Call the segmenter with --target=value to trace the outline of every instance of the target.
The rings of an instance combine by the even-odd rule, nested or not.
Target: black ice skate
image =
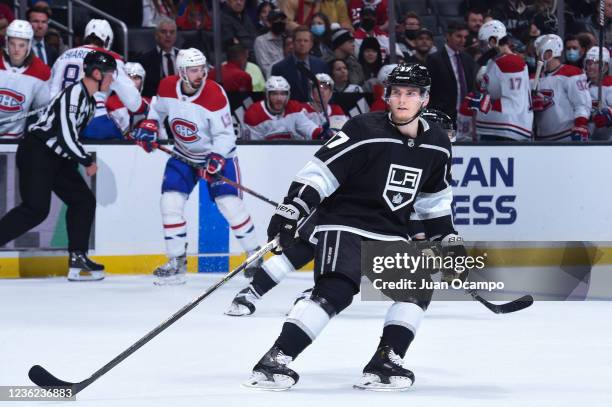
[[[244,275],[247,279],[252,279],[254,276],[256,272],[262,265],[264,260],[262,256],[260,258],[250,264],[245,268]],[[251,256],[254,253],[260,250],[262,248],[258,246],[257,248],[251,251],[247,252],[247,257]]]
[[[186,283],[187,259],[186,254],[181,255],[181,256],[169,258],[168,262],[154,270],[153,274],[156,276],[155,285],[178,285]]]
[[[69,253],[69,262],[68,281],[96,281],[104,279],[105,275],[103,265],[96,263],[89,259],[86,253],[81,251],[74,251]]]
[[[253,314],[256,310],[255,303],[259,301],[260,297],[250,285],[242,290],[236,295],[231,304],[229,309],[225,313],[226,315],[231,316],[244,316]]]
[[[384,346],[378,348],[372,359],[366,366],[363,371],[363,376],[359,384],[354,385],[354,388],[365,390],[380,391],[401,391],[409,389],[414,382],[415,378],[414,373],[403,367],[401,357],[396,354],[390,346]]]
[[[297,373],[286,366],[294,359],[284,354],[278,347],[273,346],[262,358],[253,369],[251,377],[242,385],[246,387],[264,390],[277,391],[287,390],[297,383],[299,379],[299,375]]]

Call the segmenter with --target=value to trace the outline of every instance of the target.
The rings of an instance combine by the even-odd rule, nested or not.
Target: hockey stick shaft
[[[39,108],[22,114],[9,116],[0,120],[0,124],[10,123],[19,121],[35,115],[44,110],[48,106],[44,106],[44,107]]]
[[[328,127],[330,126],[330,120],[327,112],[327,108],[324,104],[320,90],[320,85],[319,81],[314,73],[310,70],[302,63],[298,63],[298,67],[299,71],[311,81],[312,81],[314,86],[316,87],[322,110]]]
[[[538,60],[532,88],[533,92],[538,90],[539,82],[542,71],[544,65],[544,61]]]
[[[66,382],[58,379],[52,375],[45,369],[39,365],[35,365],[30,369],[29,374],[30,379],[37,385],[41,387],[67,387],[72,389],[72,395],[75,395],[109,371],[188,313],[206,298],[232,278],[244,270],[251,263],[261,258],[276,247],[278,241],[272,240],[250,256],[243,263],[228,274],[214,285],[208,288],[206,291],[186,305],[166,320],[156,327],[85,380],[81,382],[75,383]]]
[[[602,84],[604,76],[603,67],[603,57],[604,37],[605,15],[605,0],[599,0],[599,23],[600,27],[599,34],[599,59],[598,63],[599,67],[598,102],[598,108],[600,111],[603,107],[603,93]]]
[[[235,188],[243,191],[250,194],[259,199],[275,207],[278,206],[278,203],[246,187],[241,184],[227,178],[221,175],[215,175],[218,179],[230,185]],[[185,163],[195,168],[198,166],[196,164],[183,157],[179,155],[173,151],[162,145],[158,145],[157,149],[171,156],[176,159]]]

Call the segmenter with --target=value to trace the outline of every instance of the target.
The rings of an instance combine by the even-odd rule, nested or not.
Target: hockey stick
[[[320,85],[319,81],[314,73],[310,70],[302,63],[298,63],[297,66],[299,71],[311,81],[312,81],[317,90],[317,93],[320,101],[321,107],[325,117],[326,122],[328,128],[330,125],[330,120],[327,111],[327,106],[325,106],[321,95],[320,89]]]
[[[533,297],[530,295],[526,295],[507,303],[497,305],[490,302],[486,300],[479,295],[475,289],[469,289],[465,291],[471,295],[473,299],[481,303],[487,308],[493,312],[497,314],[504,314],[519,311],[528,307],[532,305],[534,301]]]
[[[0,120],[0,124],[10,123],[19,121],[35,115],[47,108],[47,106],[42,107],[19,115],[9,116]]]
[[[544,62],[540,60],[538,60],[533,84],[532,89],[534,92],[538,90],[539,82],[543,67],[544,66]]]
[[[598,63],[599,67],[599,73],[598,96],[598,109],[600,112],[603,107],[603,93],[602,84],[604,76],[603,67],[603,51],[605,16],[605,0],[599,0],[599,23],[600,27],[599,36],[599,59]]]
[[[155,337],[169,327],[194,308],[207,297],[232,278],[241,272],[251,263],[259,259],[275,248],[277,244],[277,240],[272,240],[250,256],[239,266],[228,274],[222,279],[199,296],[186,305],[139,340],[83,381],[74,383],[61,380],[57,378],[40,365],[35,365],[30,368],[28,375],[31,380],[40,387],[47,388],[54,387],[67,388],[72,390],[72,397],[84,389],[113,368]]]
[[[275,207],[278,206],[278,203],[248,188],[239,183],[233,181],[221,175],[217,174],[215,176],[220,180],[232,186],[237,189],[241,190],[248,193],[261,200]],[[170,156],[191,166],[197,169],[197,165],[189,160],[179,155],[173,151],[162,145],[157,145],[157,148]]]

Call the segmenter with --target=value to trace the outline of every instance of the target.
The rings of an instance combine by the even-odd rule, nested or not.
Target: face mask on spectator
[[[567,60],[571,62],[575,62],[579,60],[580,58],[579,50],[575,49],[567,49],[565,55]]]
[[[310,28],[310,29],[313,34],[314,35],[319,37],[323,35],[325,32],[325,25],[323,24],[312,24]]]
[[[361,28],[362,28],[366,31],[370,31],[375,27],[376,23],[377,22],[373,19],[368,19],[363,19],[361,22]]]
[[[536,58],[532,56],[526,56],[525,59],[526,64],[530,67],[532,68],[536,66]]]
[[[420,30],[405,30],[404,34],[407,39],[410,40],[415,40],[417,35],[417,32]]]
[[[285,32],[286,24],[284,21],[276,21],[271,24],[271,30],[273,34],[279,35]]]

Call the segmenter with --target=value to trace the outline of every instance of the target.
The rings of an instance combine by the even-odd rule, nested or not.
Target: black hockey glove
[[[462,237],[456,234],[450,234],[445,236],[439,241],[442,253],[441,252],[442,257],[452,257],[456,259],[463,256],[463,263],[467,254]],[[454,279],[458,279],[464,282],[466,281],[469,272],[468,268],[460,271],[453,268],[444,269],[444,267],[441,272],[443,273],[442,280],[450,283]]]
[[[276,209],[274,214],[271,219],[267,230],[268,240],[269,241],[273,239],[278,235],[280,248],[281,250],[286,249],[294,245],[296,240],[296,233],[298,221],[308,214],[305,207],[307,205],[302,205],[298,202],[291,201],[286,199],[284,203],[279,204]]]

